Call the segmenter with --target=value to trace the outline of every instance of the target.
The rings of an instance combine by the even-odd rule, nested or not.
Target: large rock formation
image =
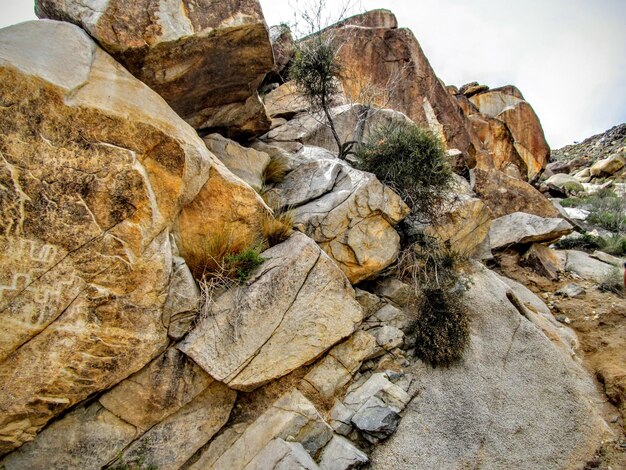
[[[275,187],[271,194],[281,206],[291,208],[295,222],[329,254],[354,284],[378,273],[395,261],[400,249],[400,238],[394,227],[409,214],[409,209],[397,194],[377,180],[374,175],[357,170],[321,149],[305,146],[297,156],[297,167],[287,175],[286,179]]]
[[[346,93],[353,101],[393,109],[405,114],[419,125],[431,129],[443,139],[448,147],[461,150],[470,164],[476,155],[460,110],[435,73],[412,32],[404,28],[397,29],[397,20],[391,12],[384,10],[376,10],[350,19],[337,27],[334,33],[336,43],[341,45],[338,55],[339,60],[343,67],[342,82]]]
[[[177,223],[179,240],[184,244],[188,233],[178,219],[198,194],[204,195],[205,211],[194,218],[196,224],[238,213],[240,201],[249,202],[247,207],[263,207],[255,193],[213,157],[191,127],[185,124],[158,95],[129,74],[75,25],[50,21],[22,23],[0,31],[0,127],[2,223],[0,270],[1,339],[0,344],[0,453],[4,453],[33,438],[48,420],[95,392],[106,389],[141,368],[167,346],[169,321],[181,309],[170,303],[166,306],[173,266],[170,228]],[[244,218],[238,218],[238,230],[251,230]],[[211,226],[205,224],[200,238],[210,236]],[[219,197],[207,198],[210,188],[219,189]]]
[[[262,253],[266,261],[246,286],[237,287],[227,292],[216,300],[209,313],[177,348],[192,358],[213,377],[238,390],[250,391],[272,380],[283,376],[316,358],[335,343],[351,334],[362,319],[362,310],[354,298],[353,290],[343,274],[312,240],[302,234],[294,234],[289,240]]]
[[[267,73],[273,69],[274,63],[272,49],[260,5],[257,0],[199,1],[167,2],[112,0],[103,2],[70,0],[36,0],[36,12],[39,17],[68,21],[83,27],[97,42],[134,75],[161,95],[176,112],[195,128],[218,130],[230,136],[247,136],[263,134],[271,124],[257,95],[257,89]]]
[[[488,117],[497,119],[505,123],[513,138],[515,150],[524,161],[528,170],[528,177],[533,180],[547,165],[550,155],[550,150],[545,138],[539,119],[530,104],[526,102],[520,92],[515,87],[507,86],[474,95],[468,99],[478,108],[480,113]]]
[[[396,434],[375,450],[372,456],[372,467],[383,469],[484,468],[494,469],[529,468],[577,469],[593,457],[608,430],[595,408],[600,399],[592,382],[583,369],[570,358],[569,353],[550,342],[526,316],[532,314],[528,308],[520,312],[509,299],[516,299],[515,293],[493,273],[485,270],[474,275],[466,301],[472,320],[472,344],[461,363],[448,369],[432,368],[419,362],[412,369],[419,383],[420,393],[410,404]],[[517,305],[524,303],[517,298]]]

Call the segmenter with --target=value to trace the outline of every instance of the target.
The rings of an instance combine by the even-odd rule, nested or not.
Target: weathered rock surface
[[[254,192],[213,157],[195,133],[149,88],[137,80],[100,49],[80,28],[63,22],[41,21],[21,24],[0,30],[0,116],[2,160],[0,178],[3,213],[0,245],[5,255],[0,260],[0,292],[2,340],[0,344],[0,453],[4,453],[33,438],[40,428],[51,418],[97,391],[107,389],[141,368],[166,348],[169,310],[165,308],[172,271],[172,250],[168,230],[203,187],[221,188],[219,196],[196,221],[238,211],[240,200],[231,196],[235,192],[257,202]],[[215,228],[203,226],[202,241]],[[185,242],[186,232],[182,226],[178,237]]]
[[[130,445],[122,454],[113,466],[137,466],[141,468],[155,468],[161,470],[178,470],[194,453],[211,439],[227,422],[236,398],[236,392],[218,382],[213,382],[206,389],[178,411],[157,424]]]
[[[274,188],[274,193],[283,206],[291,208],[296,225],[317,242],[327,254],[332,257],[353,284],[376,274],[391,264],[398,256],[400,237],[393,227],[408,215],[409,209],[395,192],[378,181],[374,175],[362,172],[317,149],[305,147],[299,156],[301,164],[287,175],[286,179]]]
[[[592,457],[606,434],[607,428],[595,408],[598,397],[592,382],[579,365],[566,353],[556,347],[510,303],[507,297],[508,287],[488,270],[475,275],[466,299],[472,321],[472,342],[461,363],[446,369],[434,368],[418,362],[413,369],[421,393],[409,404],[396,433],[387,441],[375,449],[371,457],[373,468],[388,469],[478,468],[500,469],[523,468],[580,468]],[[528,397],[542,397],[532,401]]]
[[[516,212],[523,212],[542,217],[558,217],[559,213],[549,200],[529,184],[518,179],[509,177],[498,171],[488,171],[476,168],[471,171],[472,188],[491,210],[495,219]]]
[[[604,281],[611,273],[614,267],[613,265],[599,260],[584,252],[573,250],[566,250],[566,262],[565,269],[568,271],[573,272],[583,278],[595,281],[595,282],[600,283]]]
[[[362,319],[362,309],[354,298],[354,291],[343,274],[332,261],[314,242],[304,235],[296,233],[289,240],[266,251],[261,256],[266,260],[246,285],[232,289],[217,299],[210,315],[203,319],[178,347],[213,377],[238,390],[249,391],[282,376],[311,361],[342,339],[350,335]]]
[[[564,266],[560,259],[553,250],[546,246],[535,242],[524,255],[523,260],[522,260],[524,264],[531,267],[540,274],[554,281],[558,280],[559,272],[564,271]]]
[[[165,324],[169,324],[168,335],[172,338],[177,340],[182,338],[189,330],[195,319],[197,314],[201,299],[201,294],[197,284],[189,268],[184,259],[178,256],[173,256],[172,261],[172,274],[167,299],[164,307],[163,320]]]
[[[521,212],[517,212],[512,214],[495,219],[492,223],[490,233],[491,250],[501,249],[512,245],[525,244],[529,244],[537,242],[549,242],[554,241],[565,235],[569,234],[573,231],[573,227],[566,220],[555,218],[544,218]]]
[[[264,185],[263,173],[270,161],[269,155],[251,148],[246,148],[233,141],[223,137],[218,134],[212,134],[202,139],[207,147],[229,170],[248,184],[257,191],[261,191]]]
[[[378,107],[389,108],[402,112],[419,125],[430,129],[442,137],[448,147],[461,150],[467,160],[472,160],[475,152],[461,115],[453,99],[435,73],[412,32],[405,28],[397,28],[397,19],[389,12],[373,11],[351,18],[334,32],[336,42],[342,45],[338,54],[338,58],[343,67],[344,72],[341,78],[346,94],[353,102],[370,103]]]
[[[273,440],[260,452],[254,458],[249,464],[245,466],[245,470],[318,470],[319,468],[315,462],[300,443],[287,442],[279,438]]]
[[[170,348],[142,370],[122,382],[102,396],[99,400],[102,405],[114,414],[144,432],[184,406],[209,386],[213,380],[196,364],[175,348]]]
[[[585,191],[584,187],[577,179],[572,176],[564,174],[555,174],[546,180],[544,184],[549,188],[553,187],[557,188],[561,190],[567,195],[574,195]]]
[[[270,27],[269,33],[275,62],[275,66],[274,73],[285,80],[285,72],[287,72],[287,67],[291,61],[295,53],[295,43],[292,32],[288,26],[283,24]]]
[[[300,443],[310,455],[316,455],[329,441],[333,436],[332,430],[323,420],[313,405],[299,392],[295,390],[284,395],[241,433],[232,433],[229,442],[216,442],[211,444],[198,461],[191,466],[189,470],[203,470],[207,468],[218,470],[227,470],[245,468],[272,440],[277,439],[288,440]],[[220,451],[217,455],[211,449],[214,445],[219,446]]]
[[[111,0],[104,2],[69,0],[36,0],[36,12],[39,17],[68,21],[81,26],[106,50],[135,76],[159,93],[178,114],[195,128],[219,130],[231,136],[250,136],[262,134],[269,129],[270,124],[256,91],[266,74],[273,69],[274,63],[271,45],[259,2],[255,0],[201,1],[166,2]]]
[[[617,154],[609,157],[605,159],[599,161],[593,164],[590,169],[590,175],[597,177],[606,176],[610,176],[614,174],[626,166],[626,153],[623,152],[621,155]]]
[[[264,101],[269,116],[273,118],[283,118],[290,119],[299,113],[306,112],[310,107],[308,102],[297,90],[294,82],[290,81],[276,88],[265,96]]]
[[[479,109],[481,114],[498,119],[506,124],[514,139],[514,144],[518,153],[525,162],[528,169],[528,178],[533,179],[544,169],[548,162],[550,154],[550,150],[545,138],[539,119],[530,104],[526,102],[518,91],[512,87],[505,87],[477,94],[468,99]]]
[[[331,109],[336,130],[342,142],[352,141],[365,142],[372,131],[385,124],[406,124],[412,121],[402,113],[388,109],[378,109],[374,110],[359,104],[345,104]],[[322,114],[301,113],[285,124],[270,131],[263,138],[267,143],[297,142],[307,145],[321,147],[336,153],[338,149],[331,130],[325,123],[325,119]]]
[[[367,464],[369,460],[366,454],[357,448],[348,440],[340,436],[334,436],[324,449],[320,459],[319,466],[321,470],[349,470],[361,468]]]

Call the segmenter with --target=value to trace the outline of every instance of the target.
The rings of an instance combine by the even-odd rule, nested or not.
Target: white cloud
[[[623,23],[626,16],[626,2],[621,0],[475,0],[361,0],[360,9],[387,8],[395,12],[401,26],[410,28],[419,40],[436,72],[446,83],[458,85],[475,80],[493,87],[510,83],[517,85],[535,108],[542,121],[548,140],[553,147],[558,147],[603,131],[626,120],[626,30]],[[26,0],[0,0],[0,27],[35,18],[32,3]],[[260,0],[269,24],[292,21],[294,0]],[[329,4],[337,4],[336,0],[329,0]]]

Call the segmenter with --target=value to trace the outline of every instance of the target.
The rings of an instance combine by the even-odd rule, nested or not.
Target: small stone
[[[348,440],[342,437],[335,435],[323,451],[319,464],[320,470],[348,470],[360,468],[369,462],[367,455],[356,447]]]
[[[394,433],[401,419],[399,414],[377,397],[371,397],[359,410],[352,418],[352,422],[359,430],[363,432],[365,439],[372,443],[376,443]]]
[[[584,288],[574,283],[571,283],[558,290],[555,294],[561,296],[568,298],[580,298],[585,296],[586,292]]]

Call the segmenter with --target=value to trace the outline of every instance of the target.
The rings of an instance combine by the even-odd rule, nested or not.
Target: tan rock
[[[300,443],[287,442],[279,438],[271,441],[245,468],[245,470],[320,470],[315,462]]]
[[[250,391],[272,380],[283,376],[314,359],[340,340],[350,335],[362,319],[362,309],[354,298],[354,292],[344,275],[313,241],[304,235],[296,233],[289,240],[266,251],[261,256],[266,260],[246,285],[232,289],[217,299],[210,316],[200,321],[196,328],[177,347],[189,356],[213,377],[238,390]]]
[[[162,421],[188,403],[209,386],[213,380],[196,364],[175,348],[170,348],[142,370],[122,382],[102,396],[99,400],[102,405],[114,414],[143,432]]]
[[[216,157],[220,159],[229,170],[248,184],[257,191],[261,191],[264,185],[263,173],[270,161],[269,155],[251,148],[246,148],[231,140],[225,138],[218,134],[211,134],[203,139],[208,148]]]
[[[516,212],[524,212],[542,217],[559,217],[558,210],[542,194],[529,184],[518,179],[509,177],[498,171],[487,171],[475,168],[471,171],[472,183],[472,188],[493,213],[495,219]]]
[[[87,407],[80,406],[42,431],[35,440],[27,443],[0,461],[0,466],[8,470],[20,470],[24,469],[37,470],[57,470],[74,468],[87,469],[98,469],[103,467],[116,457],[119,453],[139,435],[134,427],[115,416],[97,402]]]
[[[546,246],[541,244],[535,243],[529,249],[524,256],[523,261],[524,264],[533,268],[540,274],[554,281],[558,280],[559,274],[564,268],[563,264],[560,259],[553,250]]]
[[[558,240],[559,238],[572,232],[574,227],[563,219],[557,218],[544,218],[521,212],[518,212],[495,219],[492,223],[489,236],[492,250],[502,249],[514,245],[520,245],[531,244],[537,242],[550,242]]]
[[[163,319],[164,323],[169,325],[168,330],[168,335],[174,339],[180,339],[188,332],[196,317],[201,300],[201,294],[197,284],[189,268],[183,259],[178,256],[173,256],[172,261],[172,274],[170,282],[169,290],[163,313]]]
[[[294,82],[287,82],[269,93],[264,98],[264,102],[269,116],[273,118],[285,118],[289,119],[298,114],[306,111],[310,109],[310,105],[306,99],[297,90]]]
[[[264,77],[274,66],[271,44],[259,2],[255,0],[211,2],[199,2],[185,0],[181,3],[165,2],[114,0],[103,2],[84,2],[76,0],[37,0],[36,12],[39,17],[69,21],[81,26],[106,50],[134,75],[162,96],[177,113],[197,129],[218,129],[230,135],[247,136],[262,134],[268,130],[270,123],[256,92]]]
[[[167,348],[172,309],[166,302],[170,293],[173,266],[170,230],[184,209],[178,233],[181,249],[188,245],[187,232],[196,236],[192,242],[201,243],[232,220],[238,231],[253,232],[255,209],[264,205],[251,188],[232,174],[210,153],[194,131],[154,92],[130,75],[79,28],[66,22],[40,21],[20,24],[0,31],[0,93],[3,103],[13,103],[0,109],[1,144],[3,149],[0,177],[3,193],[3,231],[0,246],[7,255],[0,259],[0,308],[4,311],[0,319],[0,453],[4,453],[33,438],[49,419],[93,394],[109,388],[140,369]],[[207,222],[224,219],[222,227]],[[187,209],[202,188],[201,198]]]
[[[292,208],[296,225],[316,241],[344,272],[353,285],[376,274],[391,264],[398,256],[400,239],[394,227],[409,214],[409,209],[396,193],[378,181],[374,175],[357,170],[346,164],[314,149],[306,148],[299,154],[301,164],[289,173],[284,181],[275,187],[275,191],[284,206]]]
[[[263,414],[247,427],[243,433],[229,433],[231,438],[223,442],[215,442],[222,452],[215,461],[216,453],[212,452],[213,443],[200,457],[198,461],[191,466],[189,470],[203,470],[208,467],[217,470],[227,470],[244,468],[274,439],[288,439],[292,442],[300,442],[310,455],[316,455],[332,437],[332,430],[323,420],[313,405],[296,389],[284,395],[278,400]],[[210,462],[204,457],[210,457]]]
[[[614,174],[626,166],[626,153],[621,155],[614,155],[607,158],[594,163],[590,169],[591,176],[599,177],[600,176],[609,176]]]
[[[295,53],[295,43],[292,32],[287,25],[282,24],[280,25],[272,26],[269,31],[270,37],[275,63],[275,68],[274,73],[283,79],[288,65],[291,61]]]
[[[358,330],[354,335],[344,342],[330,350],[327,356],[319,362],[315,366],[304,378],[305,386],[310,387],[324,399],[332,398],[335,394],[339,390],[349,382],[360,367],[364,360],[371,356],[376,348],[376,340],[371,334]]]
[[[513,136],[515,148],[528,167],[528,179],[534,179],[547,165],[550,154],[550,150],[545,138],[539,119],[532,108],[512,86],[507,89],[496,89],[470,97],[471,102],[476,105],[481,113],[500,120],[505,123]]]
[[[181,409],[153,427],[128,447],[114,465],[126,465],[131,466],[136,465],[142,468],[156,468],[160,470],[177,470],[219,431],[227,422],[236,398],[236,392],[218,382],[213,383]]]
[[[442,137],[449,148],[460,149],[469,161],[475,152],[461,116],[456,104],[434,72],[415,37],[411,31],[405,28],[397,28],[397,22],[390,12],[384,15],[387,19],[380,21],[380,12],[369,12],[351,19],[345,26],[337,28],[335,35],[335,42],[342,45],[337,56],[344,69],[342,80],[346,94],[353,101],[401,111],[419,125],[429,128]]]

